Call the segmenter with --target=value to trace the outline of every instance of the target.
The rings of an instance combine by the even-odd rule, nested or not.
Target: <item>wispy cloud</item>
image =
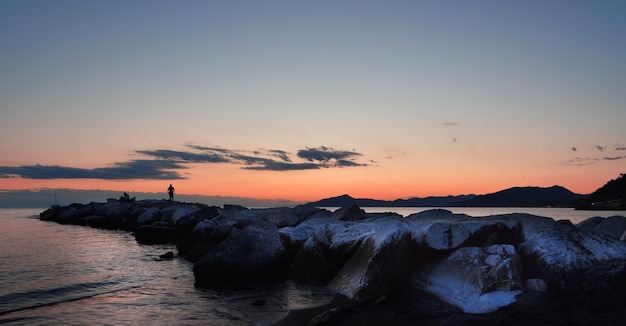
[[[447,126],[457,126],[460,124],[456,122],[451,122],[451,121],[449,122],[443,122],[442,125]]]
[[[614,149],[619,151],[623,151],[626,150],[626,145],[617,143],[614,145]]]
[[[134,151],[137,153],[162,159],[170,161],[193,163],[225,163],[229,161],[219,154],[211,153],[197,153],[178,151],[159,149],[161,150],[140,150]]]
[[[110,167],[87,169],[71,167],[66,167],[54,165],[34,165],[11,167],[4,166],[0,168],[0,178],[19,177],[33,179],[75,179],[79,178],[92,179],[107,179],[112,180],[135,179],[184,179],[179,173],[172,170],[185,169],[185,166],[169,160],[132,160],[134,161],[116,163]]]
[[[574,166],[585,166],[594,164],[598,162],[605,161],[614,161],[619,160],[626,159],[626,155],[622,156],[606,157],[593,158],[591,157],[577,157],[569,160],[565,162],[565,165]]]
[[[617,160],[626,159],[626,156],[617,156],[613,157],[602,157],[602,160],[606,160],[611,161]]]
[[[368,166],[369,164],[357,162],[363,154],[353,151],[336,150],[328,146],[312,147],[307,147],[298,151],[295,156],[286,151],[277,149],[235,150],[216,147],[209,147],[194,145],[187,145],[188,151],[181,151],[165,149],[147,150],[138,150],[134,152],[148,158],[115,163],[111,166],[89,169],[51,165],[0,166],[0,178],[6,178],[19,177],[33,179],[73,179],[77,178],[118,180],[145,179],[184,179],[179,170],[187,169],[187,164],[229,164],[240,165],[242,169],[265,171],[285,171]]]

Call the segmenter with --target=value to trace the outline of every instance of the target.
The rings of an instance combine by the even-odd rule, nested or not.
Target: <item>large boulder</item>
[[[365,219],[365,212],[360,207],[355,204],[343,207],[335,211],[332,215],[332,217],[344,221],[359,221]]]
[[[301,205],[293,208],[280,208],[272,210],[268,210],[267,214],[262,218],[265,220],[274,224],[279,228],[296,226],[305,220],[312,217],[321,217],[326,215],[330,215],[330,212],[307,205]]]
[[[114,229],[117,225],[113,222],[111,217],[106,216],[94,215],[88,215],[90,216],[83,217],[77,222],[79,225],[83,225],[90,226],[96,228],[103,228]]]
[[[303,244],[293,260],[286,270],[286,276],[290,279],[300,283],[320,285],[327,285],[330,280],[335,276],[341,266],[337,265],[328,249],[328,245],[315,237],[311,237]]]
[[[219,221],[216,219],[204,219],[195,225],[193,229],[188,233],[192,236],[202,239],[202,241],[209,243],[218,243],[223,241],[228,238],[232,230],[237,229],[241,229],[247,225],[235,220],[231,220]]]
[[[160,215],[160,209],[157,207],[149,207],[142,211],[137,218],[136,221],[139,225],[148,225],[153,223],[157,221]]]
[[[54,215],[50,218],[58,223],[67,224],[79,224],[81,219],[87,216],[95,214],[96,215],[102,215],[95,212],[95,207],[92,205],[86,205],[74,203],[68,206],[58,208],[54,211]]]
[[[515,302],[516,296],[520,294],[523,288],[522,277],[522,264],[513,245],[493,245],[484,248],[474,247],[464,247],[457,250],[445,258],[421,267],[412,277],[412,283],[419,288],[436,296],[442,300],[460,308],[465,312],[475,314],[491,312]]]
[[[117,220],[121,220],[130,218],[132,214],[135,206],[131,203],[126,203],[117,201],[115,202],[109,203],[105,205],[100,205],[95,208],[94,215],[107,216]]]
[[[512,219],[494,217],[490,218],[475,218],[462,214],[454,214],[445,210],[433,210],[411,215],[405,219],[413,233],[414,240],[420,247],[433,250],[453,250],[465,246],[481,246],[500,243],[515,244],[519,244],[522,237],[519,221]]]
[[[607,235],[613,238],[623,240],[623,236],[626,230],[626,217],[622,216],[612,216],[601,220],[593,230]]]
[[[326,243],[328,242],[328,237],[322,234],[324,230],[338,222],[336,220],[324,217],[313,217],[295,226],[289,226],[281,228],[278,231],[283,244],[292,257],[299,251],[305,242],[306,242],[314,236]]]
[[[196,205],[188,204],[184,204],[173,202],[177,204],[175,204],[161,209],[161,220],[171,225],[175,225],[182,218],[200,210],[201,208]]]
[[[196,283],[200,285],[218,285],[223,282],[245,282],[274,277],[288,264],[286,252],[276,228],[273,224],[261,221],[239,229],[232,230],[227,239],[218,244],[215,248],[201,258],[195,265],[193,269]]]
[[[161,225],[143,225],[139,226],[135,232],[135,238],[137,242],[145,244],[155,244],[174,243],[185,236],[185,233],[178,229],[173,227]]]
[[[525,274],[527,278],[540,278],[546,281],[549,288],[557,289],[580,290],[603,289],[610,288],[623,273],[626,265],[626,243],[599,232],[582,230],[570,224],[560,223],[554,223],[552,228],[547,228],[534,234],[519,247],[519,253],[524,263]]]
[[[385,293],[404,281],[414,271],[414,248],[411,233],[406,227],[402,220],[390,219],[378,219],[371,222],[364,222],[353,225],[359,227],[364,237],[360,242],[359,246],[335,276],[329,285],[331,289],[352,299],[365,299],[372,298]]]
[[[604,218],[599,216],[595,216],[586,219],[576,225],[578,228],[586,230],[592,230],[601,222],[606,218]]]

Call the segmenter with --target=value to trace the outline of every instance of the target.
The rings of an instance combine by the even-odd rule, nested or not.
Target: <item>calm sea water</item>
[[[194,288],[193,265],[181,258],[159,261],[158,257],[168,251],[177,252],[174,245],[139,245],[128,232],[104,230],[40,221],[35,217],[44,209],[0,209],[0,322],[16,325],[186,325],[267,325],[284,318],[290,309],[309,307],[327,303],[331,294],[322,288],[303,287],[288,283],[224,290]],[[264,305],[252,304],[263,299]]]
[[[139,245],[128,232],[104,230],[40,221],[37,215],[45,209],[0,209],[0,322],[18,325],[58,324],[71,325],[144,325],[268,325],[281,319],[292,309],[323,305],[331,298],[325,289],[299,286],[292,283],[282,283],[238,289],[212,290],[194,287],[193,265],[181,258],[159,261],[159,255],[169,251],[177,252],[174,245]],[[447,208],[454,212],[477,216],[521,212],[561,219],[568,219],[576,223],[592,216],[626,215],[626,212],[593,212],[554,208]],[[426,208],[364,208],[368,212],[396,212],[404,216],[421,211]],[[252,304],[263,300],[263,305]]]

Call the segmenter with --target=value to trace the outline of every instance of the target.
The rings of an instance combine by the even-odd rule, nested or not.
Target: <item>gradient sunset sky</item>
[[[626,170],[626,1],[152,1],[19,1],[0,1],[0,190],[51,188],[99,189],[164,193],[171,182],[179,193],[308,201],[343,194],[382,199],[488,193],[514,186],[544,186],[560,185],[578,193],[588,194]]]

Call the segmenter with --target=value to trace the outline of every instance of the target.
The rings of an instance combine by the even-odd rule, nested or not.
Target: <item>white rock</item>
[[[140,224],[149,224],[155,221],[156,217],[160,210],[156,207],[151,207],[147,209],[137,218],[137,222]]]
[[[481,314],[491,312],[515,302],[516,296],[522,292],[520,284],[522,269],[520,260],[513,246],[509,245],[494,245],[485,248],[471,247],[465,247],[457,250],[446,258],[421,268],[413,275],[412,280],[417,287],[436,296],[442,300],[458,307],[467,313]]]

